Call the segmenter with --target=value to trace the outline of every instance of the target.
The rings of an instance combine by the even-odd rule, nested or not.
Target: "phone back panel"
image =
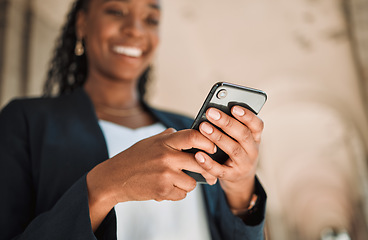
[[[220,82],[214,85],[211,90],[206,99],[193,123],[191,129],[197,129],[202,121],[207,120],[205,114],[208,108],[214,107],[222,111],[231,116],[232,116],[230,111],[233,106],[238,105],[242,106],[252,111],[256,114],[258,114],[267,99],[267,95],[263,91],[246,87],[233,84]]]

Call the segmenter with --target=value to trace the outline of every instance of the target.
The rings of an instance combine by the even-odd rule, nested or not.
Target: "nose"
[[[144,27],[141,19],[138,18],[134,16],[131,16],[126,19],[125,24],[122,25],[121,29],[123,33],[133,37],[139,37],[143,35],[144,31]]]

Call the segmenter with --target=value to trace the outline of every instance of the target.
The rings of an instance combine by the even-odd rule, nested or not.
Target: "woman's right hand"
[[[156,201],[169,200],[180,200],[185,198],[188,192],[192,191],[196,186],[196,181],[182,171],[183,169],[200,173],[204,176],[209,184],[215,184],[217,179],[202,168],[194,158],[194,154],[183,152],[182,149],[197,148],[212,154],[216,151],[215,145],[198,131],[189,129],[176,132],[174,129],[168,129],[159,134],[141,141],[124,151],[98,165],[87,174],[87,183],[91,221],[93,230],[96,230],[99,225],[114,205],[120,202],[131,201],[156,200]]]

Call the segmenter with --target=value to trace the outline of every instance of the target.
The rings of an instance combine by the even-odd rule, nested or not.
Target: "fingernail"
[[[217,146],[215,144],[214,149],[214,153],[218,152],[217,151]]]
[[[198,152],[195,156],[196,160],[201,163],[204,163],[205,161],[205,159],[203,155],[199,153]]]
[[[213,132],[213,128],[209,123],[205,122],[204,121],[201,125],[201,130],[208,134],[212,134]]]
[[[233,112],[235,115],[242,116],[245,114],[245,111],[241,108],[237,106],[236,105],[233,109]]]
[[[216,110],[212,108],[208,111],[208,116],[214,120],[219,120],[221,116],[219,112]]]

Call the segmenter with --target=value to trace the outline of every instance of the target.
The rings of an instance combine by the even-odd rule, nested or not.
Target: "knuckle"
[[[231,128],[233,124],[233,122],[231,118],[230,117],[226,117],[224,125],[226,128]]]
[[[163,185],[159,187],[157,193],[159,199],[167,199],[167,197],[171,191],[170,187],[167,186],[167,185]]]
[[[233,156],[236,157],[240,157],[238,156],[242,155],[243,151],[243,148],[239,145],[237,145],[233,147],[231,151]]]
[[[205,166],[205,170],[206,168],[209,172],[210,171],[213,169],[213,165],[212,164],[208,164]]]
[[[254,139],[256,142],[260,142],[261,140],[261,133],[257,134],[255,134]]]
[[[160,201],[165,200],[167,195],[168,195],[167,184],[163,183],[159,183],[159,181],[157,185],[155,188],[154,195],[155,193],[155,198],[153,198],[157,201]]]
[[[259,119],[260,120],[259,123],[259,128],[261,132],[264,128],[264,124],[263,120]]]
[[[243,142],[247,142],[249,141],[251,137],[251,133],[249,129],[247,129],[249,128],[245,129],[242,135],[242,140]]]
[[[171,127],[167,129],[166,132],[171,133],[169,134],[176,132],[176,129],[175,129]]]
[[[198,135],[196,131],[189,131],[188,137],[188,141],[192,144],[195,144],[198,140]]]
[[[160,177],[162,182],[165,183],[169,182],[170,178],[171,180],[171,175],[170,171],[166,170],[165,170],[161,173]]]
[[[156,160],[155,161],[156,166],[160,166],[164,165],[165,166],[170,158],[169,159],[169,154],[167,152],[163,151],[159,153],[158,154],[156,158],[151,158]]]
[[[215,141],[217,142],[221,142],[223,138],[223,137],[222,133],[220,133],[215,136]]]
[[[223,169],[218,175],[218,179],[219,177],[220,179],[225,177],[226,173]]]

